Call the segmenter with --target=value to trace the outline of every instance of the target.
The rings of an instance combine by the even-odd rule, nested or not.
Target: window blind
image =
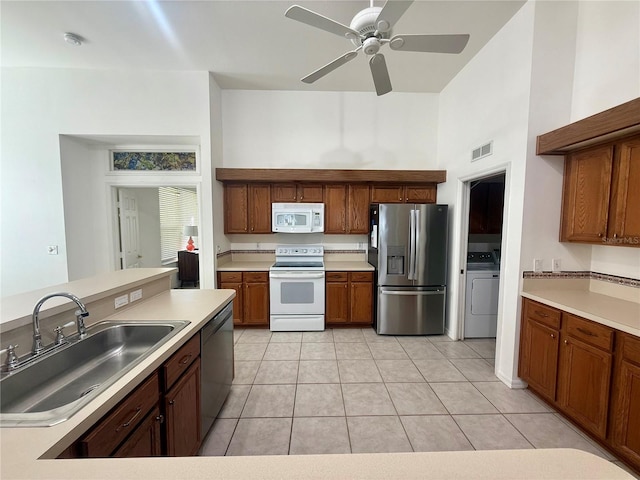
[[[196,191],[192,189],[176,187],[158,187],[159,198],[161,245],[161,255],[163,264],[177,260],[177,251],[185,249],[188,238],[183,235],[183,227],[187,225],[196,225],[198,216],[197,199]],[[194,243],[198,246],[197,239]]]

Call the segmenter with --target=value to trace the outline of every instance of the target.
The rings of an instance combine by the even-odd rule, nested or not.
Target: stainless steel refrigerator
[[[447,226],[448,206],[431,204],[373,204],[370,209],[370,223],[368,260],[376,269],[376,330],[378,334],[404,335],[444,334],[447,272]]]

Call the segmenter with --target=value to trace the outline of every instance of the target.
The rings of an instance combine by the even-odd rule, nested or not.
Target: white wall
[[[517,334],[517,324],[520,273],[520,249],[524,192],[534,14],[536,8],[531,3],[524,6],[447,86],[440,96],[439,134],[438,139],[438,168],[447,169],[448,181],[438,187],[438,202],[451,204],[450,233],[451,256],[448,313],[448,328],[451,335],[457,339],[459,317],[463,312],[459,310],[458,298],[464,277],[458,273],[465,260],[455,253],[467,239],[462,237],[463,225],[467,220],[461,213],[463,182],[490,172],[506,170],[505,209],[501,271],[501,308],[498,319],[499,332],[496,369],[501,378],[508,383],[513,382],[514,344]],[[472,149],[493,140],[493,155],[471,163]]]
[[[201,250],[204,264],[212,267],[201,270],[201,281],[204,288],[213,286],[213,240],[211,178],[211,152],[209,106],[209,76],[207,72],[163,72],[16,68],[2,68],[2,180],[2,272],[1,295],[5,296],[68,281],[59,135],[187,135],[200,137],[202,221]],[[30,255],[16,255],[9,246],[14,244],[18,230],[20,234],[21,249]],[[60,256],[49,256],[46,247],[55,244],[60,245]]]
[[[597,2],[580,2],[579,7],[576,56],[571,121],[576,121],[633,99],[640,96],[640,2],[626,1],[601,1]],[[635,278],[640,278],[640,249],[625,247],[592,246],[591,251],[591,263],[589,269],[596,272]]]
[[[343,92],[247,91],[224,90],[222,94],[224,167],[243,168],[409,169],[435,169],[437,164],[438,95],[393,93],[380,97],[372,93]]]

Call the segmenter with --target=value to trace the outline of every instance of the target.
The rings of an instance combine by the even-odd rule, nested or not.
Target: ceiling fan
[[[349,27],[298,5],[293,5],[285,12],[285,16],[292,19],[351,40],[356,48],[346,53],[301,79],[305,83],[311,84],[341,66],[355,58],[360,50],[370,57],[369,63],[377,95],[384,95],[392,90],[391,83],[385,59],[380,50],[387,43],[392,50],[419,52],[460,54],[467,44],[470,36],[466,34],[429,35],[425,34],[401,34],[391,37],[392,28],[413,2],[413,0],[387,0],[383,7],[373,7],[373,0],[370,0],[370,6],[357,13],[353,18]]]

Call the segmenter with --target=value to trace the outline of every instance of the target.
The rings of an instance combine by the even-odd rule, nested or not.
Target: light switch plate
[[[552,271],[555,272],[560,272],[561,270],[561,259],[557,258],[553,258],[555,259],[552,259]]]

